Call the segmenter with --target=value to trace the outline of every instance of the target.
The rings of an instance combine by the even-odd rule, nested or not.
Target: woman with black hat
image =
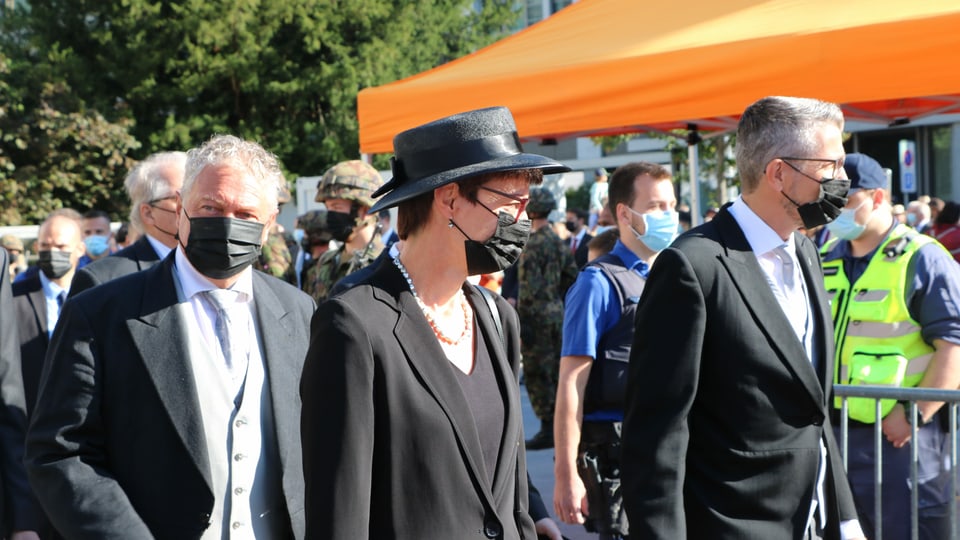
[[[383,195],[370,212],[398,206],[398,232],[405,245],[397,258],[383,260],[366,280],[321,305],[313,319],[311,343],[301,380],[303,445],[308,538],[520,539],[536,537],[527,510],[527,488],[518,384],[519,332],[516,314],[502,298],[489,296],[466,282],[467,276],[500,270],[515,262],[531,230],[525,211],[530,186],[541,183],[543,174],[569,170],[563,165],[545,157],[522,152],[512,117],[506,108],[492,108],[454,115],[401,133],[394,138],[393,178],[373,196]]]

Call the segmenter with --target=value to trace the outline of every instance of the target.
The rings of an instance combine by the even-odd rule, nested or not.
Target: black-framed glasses
[[[154,208],[159,210],[168,212],[175,213],[175,211],[164,208],[157,206],[157,203],[168,200],[176,200],[176,195],[171,195],[165,197],[154,199],[147,202],[148,205]]]
[[[840,170],[843,166],[845,158],[832,159],[822,158],[779,157],[779,159],[799,173],[819,183],[837,178]],[[801,161],[818,162],[824,164],[818,170],[824,169],[827,165],[832,165],[832,171],[829,176],[826,176],[820,179],[814,178],[789,161]]]
[[[481,185],[478,188],[495,194],[513,201],[519,204],[518,209],[514,217],[515,220],[519,219],[519,216],[524,213],[526,207],[530,199],[529,197],[520,197],[485,186]]]

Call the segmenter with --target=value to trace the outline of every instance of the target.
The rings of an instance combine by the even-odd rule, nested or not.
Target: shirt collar
[[[639,272],[645,279],[649,270],[649,265],[641,259],[618,239],[616,242],[614,247],[610,252],[620,258],[626,268]]]
[[[788,239],[784,240],[743,201],[742,197],[738,197],[728,209],[742,230],[753,252],[757,255],[762,255],[770,252],[776,248],[786,244],[788,253],[796,255],[794,234],[789,235]]]
[[[45,298],[51,300],[55,300],[61,292],[68,292],[70,289],[66,289],[51,281],[42,271],[38,271],[41,283]]]
[[[175,255],[175,271],[179,278],[184,298],[191,299],[197,294],[217,288],[207,277],[202,274],[189,262],[182,249],[177,249]],[[249,301],[252,297],[252,268],[248,267],[239,274],[239,278],[229,289],[241,293],[241,301]]]
[[[163,260],[173,249],[165,245],[153,237],[149,234],[145,234],[146,239],[147,239],[151,246],[157,254],[159,258],[159,260]]]

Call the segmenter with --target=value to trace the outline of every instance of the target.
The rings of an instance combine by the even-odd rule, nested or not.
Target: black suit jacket
[[[519,327],[515,311],[501,298],[496,299],[506,346],[501,344],[491,313],[478,291],[470,285],[464,289],[474,310],[478,338],[489,348],[504,406],[505,424],[498,462],[491,488],[473,416],[450,364],[399,271],[389,259],[382,260],[370,278],[322,304],[313,318],[311,342],[301,383],[303,405],[302,430],[306,492],[307,537],[317,540],[415,538],[419,540],[487,538],[536,538],[527,511],[527,481],[518,385]]]
[[[24,439],[26,428],[26,415],[17,321],[9,282],[8,253],[0,248],[0,534],[7,534],[14,530],[38,530],[38,513],[32,498],[23,465]]]
[[[593,238],[593,236],[585,232],[574,253],[574,258],[578,268],[582,268],[587,264],[589,255],[588,244]],[[573,240],[573,235],[566,240],[566,244],[569,248]]]
[[[131,539],[149,538],[177,540],[199,538],[208,523],[214,502],[207,449],[197,394],[176,307],[178,301],[173,275],[173,252],[161,265],[114,280],[66,302],[42,373],[40,393],[27,438],[27,468],[36,493],[55,527],[67,538]],[[300,405],[296,390],[308,341],[308,321],[313,309],[313,300],[284,282],[253,271],[253,289],[281,462],[284,503],[294,538],[304,538],[303,483],[298,426]]]
[[[39,274],[13,284],[13,298],[18,320],[20,353],[21,358],[25,398],[28,417],[32,412],[36,399],[40,377],[49,341],[49,330],[47,318],[46,301]]]
[[[802,538],[816,481],[822,440],[827,445],[826,504],[828,522],[824,538],[839,539],[839,522],[857,517],[829,422],[828,403],[834,356],[830,314],[815,246],[801,234],[795,234],[799,261],[812,304],[820,370],[815,370],[773,294],[744,235],[727,207],[712,221],[683,235],[657,257],[639,305],[631,357],[623,434],[623,491],[632,537],[682,539]]]
[[[135,242],[129,246],[109,256],[91,263],[78,270],[71,283],[69,297],[75,296],[81,292],[116,278],[144,270],[151,267],[159,261],[159,257],[145,235],[143,235]]]

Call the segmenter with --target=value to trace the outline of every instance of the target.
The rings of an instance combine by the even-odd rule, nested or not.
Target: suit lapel
[[[755,255],[736,221],[725,207],[715,219],[726,253],[719,258],[755,319],[761,323],[757,325],[767,337],[769,344],[791,371],[802,383],[816,403],[822,404],[824,399],[823,387],[801,343],[765,279],[758,279],[764,275]],[[806,264],[801,262],[802,268]]]
[[[127,321],[132,340],[139,352],[145,367],[171,420],[186,450],[191,456],[198,471],[212,489],[206,438],[202,422],[196,387],[183,331],[183,322],[178,310],[178,301],[176,287],[173,280],[173,252],[163,262],[146,271],[144,292],[139,317]]]
[[[812,316],[816,340],[814,341],[819,350],[820,376],[821,387],[826,391],[833,379],[834,341],[832,316],[827,298],[823,276],[818,252],[812,242],[802,235],[797,234],[798,257],[808,289],[812,308]]]
[[[31,284],[30,291],[27,296],[35,317],[36,323],[38,325],[42,339],[45,344],[49,342],[49,328],[47,319],[46,302],[46,298],[44,294],[40,277],[38,275],[31,279],[36,282]]]
[[[506,354],[507,347],[506,336],[501,337],[493,321],[491,312],[484,299],[474,287],[468,285],[466,289],[468,299],[473,307],[478,328],[485,341],[478,346],[486,346],[490,354],[504,406],[504,418],[506,422],[499,450],[499,457],[495,473],[492,491],[496,500],[503,500],[505,490],[515,482],[515,477],[509,473],[515,468],[521,422],[521,415],[515,413],[514,409],[519,403],[519,387]]]
[[[383,290],[374,289],[374,296],[399,311],[394,333],[398,344],[403,351],[411,368],[415,371],[424,387],[436,401],[448,419],[475,485],[482,487],[481,492],[490,508],[496,508],[489,485],[489,477],[486,473],[480,441],[473,416],[456,376],[452,370],[456,368],[449,363],[432,330],[421,313],[421,309],[409,290],[398,270],[391,264],[382,264],[376,272],[385,278]]]
[[[158,260],[157,253],[144,235],[134,243],[137,268],[141,271],[153,266]]]
[[[292,343],[308,343],[309,336],[298,332],[304,325],[286,320],[293,314],[285,308],[268,283],[265,276],[255,270],[253,283],[257,322],[267,373],[273,409],[273,418],[276,431],[278,448],[282,460],[293,459],[301,459],[299,446],[291,447],[289,441],[299,441],[299,394],[296,390],[299,386],[300,371],[296,366],[302,366],[302,358],[291,358]],[[285,396],[293,392],[295,399],[276,399],[276,396]]]

